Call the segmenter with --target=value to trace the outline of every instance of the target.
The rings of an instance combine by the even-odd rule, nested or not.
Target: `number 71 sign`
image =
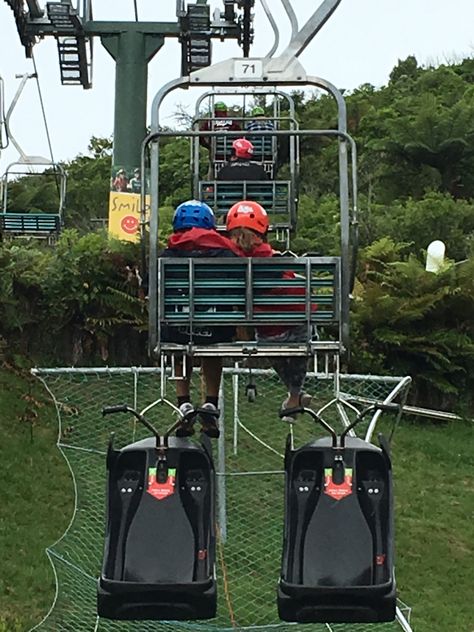
[[[261,59],[253,59],[248,58],[240,60],[234,60],[234,77],[237,79],[258,79],[262,78],[263,72],[263,64]]]

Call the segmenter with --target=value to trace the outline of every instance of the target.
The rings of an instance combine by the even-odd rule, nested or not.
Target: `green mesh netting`
[[[317,625],[286,624],[279,621],[276,606],[276,586],[279,574],[282,539],[284,478],[282,459],[288,428],[276,415],[286,394],[279,380],[271,371],[252,370],[252,380],[258,389],[255,402],[248,401],[246,389],[249,375],[237,369],[225,369],[221,405],[224,431],[223,439],[213,445],[217,475],[218,519],[220,534],[217,547],[218,609],[216,619],[204,622],[116,622],[98,618],[96,614],[96,585],[102,562],[106,479],[105,454],[111,432],[115,432],[115,448],[121,447],[146,436],[148,431],[128,415],[101,416],[102,406],[124,403],[141,410],[160,397],[160,369],[131,369],[102,370],[40,370],[36,372],[56,402],[59,422],[59,447],[70,465],[75,485],[75,505],[73,519],[65,534],[47,551],[56,575],[57,594],[50,612],[33,630],[56,632],[117,631],[130,632],[256,630],[260,632],[318,632],[323,630],[365,632],[409,630],[409,611],[400,608],[396,622],[385,624]],[[313,394],[313,408],[318,409],[337,395],[365,406],[368,400],[382,401],[402,384],[397,401],[405,395],[405,384],[398,378],[378,378],[371,376],[341,376],[339,391],[333,378],[309,374],[305,390]],[[162,431],[175,420],[170,406],[158,404],[146,416]],[[299,421],[294,430],[294,440],[297,445],[324,432],[307,419]],[[323,413],[326,420],[336,425],[342,422],[335,403]],[[197,374],[193,380],[195,403],[200,403],[201,391],[200,379]],[[167,382],[165,395],[174,402],[172,382]],[[353,419],[355,413],[347,407],[348,418]],[[357,433],[365,435],[368,422]]]

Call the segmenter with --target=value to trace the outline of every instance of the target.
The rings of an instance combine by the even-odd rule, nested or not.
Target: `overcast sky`
[[[387,83],[389,73],[398,60],[414,53],[421,64],[436,64],[474,56],[474,0],[342,0],[336,12],[302,55],[301,60],[308,73],[327,79],[340,88],[352,89],[367,81],[379,87]],[[114,88],[114,63],[99,41],[95,41],[93,89],[85,90],[78,86],[61,86],[56,43],[51,37],[35,45],[34,51],[52,142],[55,160],[67,160],[86,152],[90,136],[110,136],[113,129]],[[40,109],[36,82],[30,79],[11,120],[11,130],[26,154],[48,156],[48,147]],[[7,4],[0,1],[0,74],[5,84],[6,108],[12,100],[19,82],[14,75],[32,71],[32,61],[26,59],[18,37],[12,13]],[[180,76],[180,50],[175,40],[169,40],[149,65],[149,102],[162,84]],[[94,18],[134,20],[133,0],[93,0]],[[175,0],[137,0],[140,20],[175,21]],[[261,9],[257,9],[255,43],[251,55],[265,55],[273,41],[272,32]],[[176,91],[165,103],[162,122],[173,125],[172,115],[178,102],[189,107],[199,93]],[[290,31],[289,24],[279,0],[267,0],[281,29],[281,47],[287,44]],[[215,41],[213,62],[241,54],[235,43],[223,44]],[[314,0],[291,0],[302,25],[318,4]],[[0,155],[0,172],[18,157],[17,151],[11,146]],[[212,8],[224,6],[220,0],[209,0]],[[40,0],[42,7],[47,2]]]

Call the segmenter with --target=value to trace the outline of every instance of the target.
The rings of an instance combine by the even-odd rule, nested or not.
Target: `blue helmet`
[[[206,229],[211,229],[215,228],[215,217],[211,208],[206,204],[200,201],[194,200],[189,200],[179,205],[176,209],[172,221],[173,229],[174,231],[192,228],[194,227]]]

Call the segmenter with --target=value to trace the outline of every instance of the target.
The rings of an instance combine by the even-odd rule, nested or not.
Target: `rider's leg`
[[[282,405],[283,408],[291,408],[309,404],[310,398],[303,391],[303,387],[306,376],[308,359],[305,357],[297,357],[275,358],[272,364],[274,369],[286,387],[288,392],[287,398]]]
[[[210,402],[217,406],[222,373],[222,357],[202,357],[202,369],[206,390],[206,401]]]
[[[215,438],[219,437],[219,430],[217,420],[217,409],[219,392],[222,373],[222,358],[218,357],[204,357],[202,360],[202,369],[206,390],[206,400],[201,409],[209,409],[209,414],[202,412],[200,416],[203,432],[209,436]]]
[[[190,392],[190,384],[192,376],[192,360],[189,356],[185,356],[184,359],[180,358],[176,360],[175,373],[177,378],[176,383],[176,394],[179,407],[184,403],[191,401]]]

